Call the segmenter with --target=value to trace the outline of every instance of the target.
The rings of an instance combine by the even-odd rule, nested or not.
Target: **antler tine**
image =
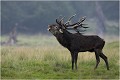
[[[89,28],[87,27],[82,26],[87,24],[82,24],[82,23],[86,18],[86,16],[85,16],[80,19],[79,20],[77,23],[72,24],[72,28],[70,29],[74,29],[78,34],[79,32],[78,27],[81,28]],[[83,31],[85,31],[84,29]]]
[[[59,23],[58,19],[56,19],[56,23],[60,25],[60,21]]]
[[[62,17],[60,20],[56,19],[56,23],[60,25],[62,28],[66,29],[63,19],[66,17]],[[60,19],[60,16],[59,17]]]
[[[76,16],[76,14],[75,14],[71,16],[65,24],[65,25],[69,23],[70,22],[72,18]]]
[[[79,24],[83,22],[86,18],[86,16],[85,16],[80,19],[79,20]]]
[[[86,28],[88,27],[84,27],[82,26],[87,24],[82,24],[82,23],[86,18],[86,16],[85,16],[80,19],[79,20],[77,24],[72,27],[74,28],[81,27]]]
[[[57,22],[60,26],[61,24],[61,20],[62,22],[63,18],[60,20],[57,19],[61,19],[59,18],[63,16],[61,14],[56,20],[56,24]]]
[[[62,17],[60,21],[61,24],[65,24],[63,23],[64,21],[62,20],[66,17]]]
[[[81,17],[83,18],[79,19],[79,21],[73,24],[69,24],[65,26],[67,27],[80,25],[86,18],[87,17]],[[69,21],[77,14],[74,15],[71,17],[69,19],[66,23],[68,23],[68,21]]]

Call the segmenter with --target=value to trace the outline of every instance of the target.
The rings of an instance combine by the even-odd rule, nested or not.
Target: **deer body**
[[[78,33],[74,34],[72,34],[66,31],[67,32],[62,33],[64,34],[60,34],[56,36],[55,36],[60,44],[65,47],[72,52],[74,51],[79,52],[83,52],[87,51],[94,52],[94,49],[98,49],[96,48],[101,49],[104,47],[105,41],[98,36],[86,36],[79,33],[78,35]]]
[[[91,52],[95,52],[96,60],[96,64],[95,69],[96,69],[100,61],[100,57],[104,60],[106,64],[107,70],[109,70],[109,67],[107,57],[103,54],[102,50],[104,46],[105,42],[104,40],[99,37],[95,35],[87,36],[89,35],[83,35],[80,33],[71,33],[64,28],[65,25],[60,25],[63,23],[60,23],[56,24],[50,25],[48,30],[53,34],[61,45],[65,47],[69,50],[71,54],[72,64],[72,69],[74,69],[74,63],[77,70],[77,63],[78,53],[80,52],[84,52],[88,51]]]

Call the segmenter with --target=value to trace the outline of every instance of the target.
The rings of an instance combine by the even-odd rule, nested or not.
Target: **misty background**
[[[119,24],[118,26],[119,20],[119,1],[1,1],[1,35],[7,35],[14,36],[14,34],[16,38],[16,34],[35,35],[39,34],[44,35],[51,35],[51,33],[47,31],[47,28],[49,24],[57,23],[55,21],[55,19],[59,17],[60,15],[65,16],[65,21],[71,16],[75,14],[77,15],[72,19],[72,21],[73,23],[78,21],[78,20],[84,16],[88,17],[87,18],[84,22],[84,23],[88,24],[87,27],[89,27],[86,32],[83,33],[87,34],[96,34],[102,37],[104,37],[104,35],[110,36],[114,36],[118,37],[119,35]]]

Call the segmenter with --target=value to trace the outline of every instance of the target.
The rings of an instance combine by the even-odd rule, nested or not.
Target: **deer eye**
[[[59,27],[55,26],[55,30],[56,29]]]

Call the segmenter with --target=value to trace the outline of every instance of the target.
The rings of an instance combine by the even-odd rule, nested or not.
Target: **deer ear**
[[[62,33],[64,32],[60,29],[59,28],[60,33]]]

